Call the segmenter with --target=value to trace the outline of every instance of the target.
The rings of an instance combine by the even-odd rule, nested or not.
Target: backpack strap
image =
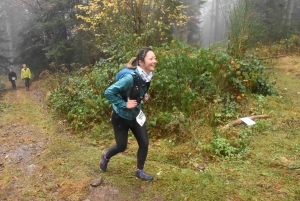
[[[150,82],[146,82],[146,86],[147,88],[146,92],[147,94],[150,87],[151,81]]]
[[[139,76],[135,73],[134,72],[130,74],[133,76],[133,86],[130,92],[130,96],[129,96],[131,100],[137,100],[138,103],[140,103],[143,98],[144,97],[140,97],[141,84],[140,80],[140,76]]]
[[[140,93],[141,87],[142,87],[140,78],[135,71],[135,69],[128,69],[126,68],[122,70],[117,74],[116,78],[117,82],[124,74],[126,74],[130,73],[132,75],[133,79],[133,86],[130,92],[129,98],[132,100],[137,100],[137,101],[139,104],[144,97],[144,94],[141,98]],[[148,93],[148,90],[150,86],[150,82],[148,82],[145,84],[147,89],[146,88],[146,93]],[[122,98],[126,103],[127,101],[127,97],[123,95],[122,94]]]
[[[123,69],[117,73],[116,77],[116,81],[117,81],[125,74],[127,74],[132,73],[136,70],[134,69],[125,68]]]

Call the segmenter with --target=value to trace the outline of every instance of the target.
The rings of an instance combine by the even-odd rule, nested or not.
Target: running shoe
[[[109,161],[110,160],[106,158],[106,154],[104,152],[101,157],[100,165],[100,169],[105,172],[107,168],[107,165]]]
[[[136,177],[139,179],[146,180],[144,181],[149,181],[153,180],[153,178],[150,174],[146,174],[143,170],[137,169],[136,173]]]

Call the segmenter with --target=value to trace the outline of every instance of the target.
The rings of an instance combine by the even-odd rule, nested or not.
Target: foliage
[[[271,45],[274,42],[282,40],[286,38],[290,38],[291,36],[299,33],[299,6],[296,5],[300,2],[294,1],[279,0],[275,1],[269,0],[263,2],[257,1],[255,6],[255,10],[259,13],[259,20],[263,28],[263,33],[260,37],[259,41],[265,44]],[[295,6],[291,6],[288,4],[293,2]]]
[[[183,142],[189,139],[190,125],[189,119],[185,117],[185,116],[182,112],[173,110],[175,111],[169,112],[168,111],[156,113],[151,120],[148,121],[148,126],[155,135],[156,138],[164,138],[169,137],[173,139],[175,143]]]
[[[271,55],[274,56],[290,54],[299,54],[300,52],[300,36],[294,35],[291,36],[291,37],[287,39],[283,39],[278,42],[273,44],[270,48]]]
[[[85,12],[87,14],[77,14],[77,17],[83,19],[86,23],[81,25],[81,28],[85,30],[93,30],[97,39],[97,44],[101,47],[101,51],[109,54],[111,58],[122,59],[118,53],[121,52],[131,52],[132,50],[136,51],[136,47],[140,47],[152,45],[157,46],[164,42],[169,41],[171,36],[170,31],[172,27],[179,27],[185,25],[188,18],[183,9],[185,8],[178,0],[166,1],[150,1],[120,0],[112,2],[107,0],[103,1],[97,0],[91,0],[86,4],[77,6],[77,8]]]
[[[231,55],[235,57],[242,58],[246,50],[253,45],[256,40],[261,34],[263,30],[260,25],[259,19],[259,15],[254,11],[254,2],[251,0],[238,0],[233,9],[230,13],[229,20],[229,36],[228,49]]]
[[[231,11],[229,17],[228,25],[229,29],[229,33],[228,37],[229,41],[228,46],[228,50],[230,50],[231,54],[237,57],[243,57],[246,50],[253,47],[257,47],[257,43],[265,44],[269,46],[279,41],[283,41],[287,38],[291,38],[295,35],[299,35],[299,7],[297,2],[290,0],[289,1],[281,0],[276,1],[268,0],[262,2],[254,0],[238,0]],[[291,7],[292,3],[294,3],[294,7]]]
[[[230,55],[223,51],[214,52],[208,49],[199,49],[188,46],[172,41],[170,45],[164,44],[164,48],[154,48],[159,61],[149,92],[151,101],[143,106],[143,111],[147,114],[150,132],[155,132],[157,137],[167,137],[173,134],[174,139],[178,142],[183,140],[190,132],[190,124],[194,118],[207,119],[207,113],[201,114],[204,108],[210,108],[212,115],[210,118],[215,118],[213,124],[217,125],[236,117],[241,112],[243,101],[248,94],[255,94],[270,95],[274,93],[273,85],[268,82],[268,77],[263,65],[255,57],[251,56],[244,60],[234,60]],[[88,67],[82,68],[76,73],[75,72],[70,75],[62,74],[61,79],[57,77],[58,85],[49,98],[49,103],[53,109],[58,111],[66,117],[68,121],[78,129],[91,127],[100,122],[106,122],[110,117],[110,105],[107,100],[103,97],[104,90],[115,81],[115,75],[125,65],[109,60],[101,60],[92,68]]]
[[[0,73],[3,74],[7,74],[7,72],[9,72],[8,68],[7,68],[11,63],[7,57],[2,55],[0,55]],[[0,40],[1,42],[1,38]]]
[[[0,43],[3,44],[0,48],[0,73],[2,74],[6,74],[8,72],[8,68],[7,68],[11,63],[7,55],[2,54],[6,52],[8,51],[8,50],[5,44],[8,42],[3,38],[5,37],[3,33],[7,32],[5,31],[3,27],[5,27],[2,22],[4,21],[0,18]]]
[[[227,158],[229,158],[237,154],[238,153],[237,148],[233,147],[227,139],[217,136],[211,141],[213,149],[214,149],[217,155]]]
[[[172,35],[177,39],[181,39],[179,40],[185,41],[190,45],[196,45],[200,44],[201,38],[202,32],[201,34],[200,26],[202,22],[202,18],[198,16],[203,16],[203,4],[207,1],[203,0],[182,0],[183,5],[187,8],[184,9],[185,13],[189,18],[185,26],[181,27],[173,27],[172,30]]]
[[[0,95],[2,93],[5,88],[5,85],[3,81],[2,80],[3,77],[1,75],[0,80]]]
[[[98,89],[92,87],[94,82],[90,76],[91,76],[86,68],[76,72],[79,74],[73,74],[72,76],[64,77],[64,79],[59,85],[51,94],[49,98],[49,104],[52,105],[52,109],[64,115],[67,120],[73,127],[77,129],[81,129],[89,127],[107,120],[103,117],[107,117],[109,113],[107,110],[108,106],[108,102],[102,95],[98,93]],[[98,78],[93,78],[96,80]]]
[[[27,63],[33,71],[37,72],[37,74],[46,69],[50,69],[49,64],[53,62],[57,65],[63,65],[67,68],[71,69],[71,63],[78,63],[83,66],[95,62],[99,57],[99,52],[95,51],[93,37],[87,32],[79,31],[77,25],[80,24],[80,20],[76,18],[75,14],[79,12],[73,7],[82,1],[76,0],[65,0],[61,1],[53,0],[47,1],[43,0],[38,2],[38,1],[27,4],[28,13],[27,14],[28,20],[20,33],[22,40],[18,48],[21,53],[18,58],[18,62]]]
[[[215,154],[221,157],[229,159],[235,157],[244,157],[244,156],[248,150],[248,146],[250,141],[250,137],[252,132],[251,129],[244,129],[246,130],[241,130],[237,136],[231,138],[231,140],[228,139],[220,136],[222,135],[218,132],[216,133],[214,138],[210,141],[211,145],[209,148],[215,152]]]
[[[294,35],[293,35],[289,38],[280,40],[280,41],[275,42],[271,45],[267,45],[259,42],[255,48],[251,48],[247,50],[247,54],[251,54],[256,55],[256,57],[261,59],[265,64],[270,63],[268,64],[273,65],[272,62],[274,58],[281,57],[285,55],[299,55],[300,53],[300,36]]]
[[[269,76],[261,62],[252,55],[248,55],[246,59],[235,59],[223,51],[213,51],[202,49],[195,49],[183,46],[176,49],[167,49],[168,47],[158,50],[159,60],[159,65],[156,70],[156,74],[151,89],[151,95],[154,100],[156,109],[160,111],[164,110],[172,112],[175,108],[187,115],[193,115],[196,111],[201,109],[212,103],[220,106],[221,112],[221,116],[226,115],[226,119],[231,118],[239,111],[241,102],[248,94],[254,94],[270,95],[276,93],[273,87],[274,83],[268,82]]]

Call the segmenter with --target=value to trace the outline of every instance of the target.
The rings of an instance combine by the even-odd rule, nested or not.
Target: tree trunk
[[[216,0],[215,11],[215,17],[214,21],[215,19],[214,25],[215,23],[214,36],[214,42],[218,41],[219,28],[219,24],[220,8],[220,0]]]
[[[10,62],[12,62],[13,58],[13,42],[11,30],[11,25],[9,21],[7,15],[5,18],[6,24],[6,28],[8,39],[8,54],[7,54],[9,58]]]
[[[290,27],[292,14],[294,2],[294,0],[288,0],[287,5],[286,19],[285,24],[288,28]]]
[[[209,43],[210,45],[213,41],[215,39],[211,36],[215,36],[213,34],[215,23],[214,25],[215,21],[215,11],[216,13],[215,8],[215,0],[212,0],[211,12],[210,17],[210,24],[209,31],[210,29],[209,34]]]

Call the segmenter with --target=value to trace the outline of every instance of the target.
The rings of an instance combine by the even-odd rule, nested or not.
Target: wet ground
[[[34,84],[25,94],[25,88],[19,86],[15,92],[8,88],[1,97],[0,102],[4,102],[9,104],[8,106],[1,109],[0,118],[0,181],[0,200],[9,200],[13,201],[24,200],[41,200],[41,198],[37,199],[33,198],[35,195],[25,195],[25,191],[26,185],[44,185],[41,183],[32,184],[30,180],[30,176],[41,177],[44,175],[36,175],[43,167],[41,164],[39,157],[43,152],[51,141],[47,132],[46,129],[42,129],[36,124],[39,122],[29,122],[25,120],[31,117],[29,116],[24,109],[28,103],[25,99],[30,98],[30,104],[39,107],[43,107],[43,101],[44,95]],[[87,193],[86,198],[81,200],[88,201],[111,200],[121,200],[119,196],[118,190],[103,183],[94,187],[90,185],[92,182],[86,184],[86,189]],[[58,190],[52,196],[50,191],[48,198],[44,200],[67,200],[65,199],[61,199]],[[14,103],[14,107],[10,107],[9,103]],[[43,113],[39,115],[43,118]],[[45,113],[44,115],[50,115]]]

